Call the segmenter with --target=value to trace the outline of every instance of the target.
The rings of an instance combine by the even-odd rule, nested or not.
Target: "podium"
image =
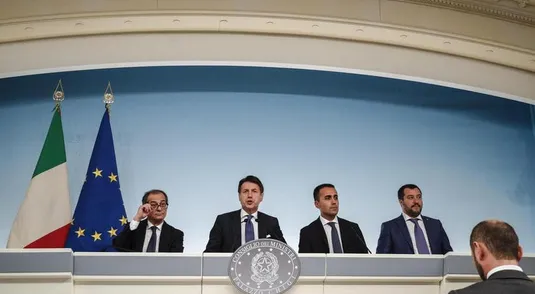
[[[24,250],[0,249],[0,293],[11,294],[37,293],[42,294],[115,294],[120,293],[143,294],[156,292],[160,294],[214,294],[241,293],[232,285],[227,273],[231,253],[180,254],[162,253],[74,253],[69,249],[54,249],[48,250],[28,249]],[[301,274],[297,283],[286,293],[297,294],[334,294],[355,293],[378,294],[402,293],[413,294],[447,294],[450,290],[464,287],[480,280],[469,254],[455,254],[444,255],[382,255],[342,254],[300,254],[301,266]],[[527,255],[521,260],[521,265],[530,278],[535,279],[535,255]]]

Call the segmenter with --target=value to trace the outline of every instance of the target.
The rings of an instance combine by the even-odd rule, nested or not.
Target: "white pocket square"
[[[270,238],[272,236],[268,234],[266,237],[266,238]]]

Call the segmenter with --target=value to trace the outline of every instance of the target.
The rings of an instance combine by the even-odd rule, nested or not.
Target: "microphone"
[[[230,252],[233,253],[243,244],[241,244],[241,240],[242,239],[238,238],[239,245],[238,248],[235,248],[237,242],[235,236],[232,236],[232,243]],[[242,224],[246,222],[247,220],[245,219],[240,222],[240,227],[239,236],[241,236],[241,229]]]
[[[365,247],[369,254],[373,254],[372,253],[368,248],[366,245],[366,244],[362,238],[360,236],[357,230],[351,225],[350,227],[352,228],[355,233],[355,234],[357,238],[361,243]]]
[[[266,235],[271,235],[271,236],[270,240],[271,239],[277,240],[282,242],[282,238],[277,234],[273,232],[271,232],[268,234]]]

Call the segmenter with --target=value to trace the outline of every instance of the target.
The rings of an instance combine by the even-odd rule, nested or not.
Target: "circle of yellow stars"
[[[86,229],[84,229],[80,227],[78,227],[78,229],[74,232],[77,236],[77,238],[84,237]],[[109,230],[107,232],[111,238],[118,235],[117,234],[118,229],[111,226]],[[100,233],[96,231],[93,231],[95,232],[91,235],[90,235],[93,239],[94,242],[101,240],[102,233]],[[119,219],[118,219],[121,224],[121,226],[124,226],[128,221],[128,220],[124,215]],[[74,224],[74,218],[71,222],[71,224]]]
[[[78,238],[84,237],[86,229],[82,229],[81,227],[78,227],[78,230],[74,231]],[[93,231],[95,232],[91,235],[90,235],[93,239],[94,242],[101,240],[102,233],[100,233],[96,231]],[[112,226],[111,226],[109,230],[106,232],[109,234],[110,238],[116,236],[117,236],[117,229]],[[103,170],[99,170],[98,167],[91,173],[95,175],[95,178],[102,177],[103,177],[102,174]],[[118,175],[115,175],[112,171],[108,177],[110,179],[110,183],[115,182],[117,182],[117,179]],[[118,219],[121,224],[121,226],[123,226],[128,223],[128,219],[123,215],[120,219]],[[71,222],[71,225],[74,225],[74,218]],[[87,177],[86,180],[87,182]]]

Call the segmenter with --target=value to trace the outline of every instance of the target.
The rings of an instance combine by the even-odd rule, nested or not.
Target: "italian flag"
[[[66,156],[60,106],[57,105],[40,155],[27,192],[12,226],[6,248],[63,248],[71,225],[71,209],[68,185],[68,175],[66,161]]]

